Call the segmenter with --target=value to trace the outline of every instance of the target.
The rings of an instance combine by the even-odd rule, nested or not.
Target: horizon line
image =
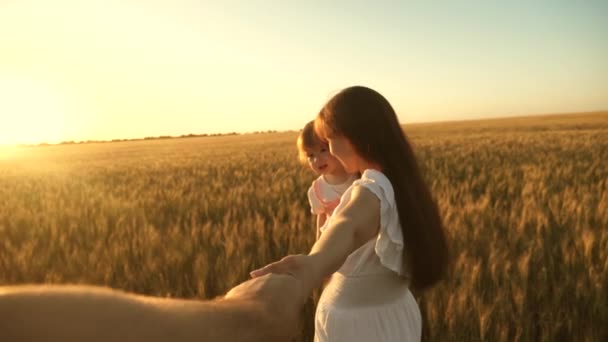
[[[128,138],[115,138],[96,140],[98,139],[76,140],[67,140],[56,143],[52,143],[42,142],[35,144],[18,143],[14,144],[0,144],[0,148],[13,147],[26,148],[35,147],[43,147],[63,145],[82,144],[107,143],[124,142],[150,140],[179,139],[205,137],[218,137],[240,135],[259,134],[287,133],[300,131],[302,129],[289,129],[283,130],[270,129],[266,130],[246,131],[236,132],[238,131],[208,133],[192,133],[177,135],[167,135],[151,136]],[[400,123],[401,126],[420,125],[426,125],[469,122],[476,121],[497,121],[516,118],[532,118],[552,116],[595,114],[608,114],[608,108],[588,111],[574,112],[542,113],[526,114],[519,114],[491,117],[487,117],[467,118],[451,120],[437,120],[414,122],[404,123]]]

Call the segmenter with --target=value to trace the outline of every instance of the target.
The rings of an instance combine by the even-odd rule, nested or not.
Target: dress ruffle
[[[400,275],[404,275],[403,262],[403,250],[404,246],[403,239],[403,235],[397,211],[393,188],[388,178],[381,172],[369,169],[362,174],[361,178],[353,183],[353,186],[358,185],[362,186],[373,192],[380,201],[381,208],[380,225],[380,230],[375,245],[375,251],[381,261],[382,265]]]

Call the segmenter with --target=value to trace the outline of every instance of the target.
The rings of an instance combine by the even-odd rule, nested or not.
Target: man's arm
[[[295,335],[300,304],[298,283],[292,276],[274,275],[270,278],[260,278],[247,281],[231,291],[225,298],[209,301],[158,298],[136,295],[101,287],[75,286],[26,286],[0,287],[0,341],[58,341],[66,342],[77,341],[177,341],[286,341]]]

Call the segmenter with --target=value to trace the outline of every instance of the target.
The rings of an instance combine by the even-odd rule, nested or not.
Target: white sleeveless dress
[[[317,306],[315,317],[315,342],[321,342],[420,341],[421,337],[422,323],[419,307],[408,287],[408,273],[404,268],[402,254],[404,246],[402,233],[392,185],[386,176],[380,171],[368,169],[345,192],[332,217],[335,217],[350,199],[354,186],[364,186],[380,199],[381,212],[380,229],[377,237],[371,240],[349,255],[345,262],[338,271],[334,273],[324,290]]]

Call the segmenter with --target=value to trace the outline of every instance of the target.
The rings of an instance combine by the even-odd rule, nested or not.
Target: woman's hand
[[[300,302],[297,298],[301,292],[301,282],[293,276],[286,274],[270,274],[262,276],[246,281],[231,289],[223,298],[226,299],[233,299],[257,301],[264,302],[270,307],[276,307],[276,310],[288,311],[292,309],[293,313],[298,313],[300,308]]]
[[[267,274],[244,282],[230,290],[218,303],[225,301],[234,303],[240,307],[247,303],[259,308],[257,316],[254,321],[258,325],[257,329],[261,332],[265,331],[264,340],[281,341],[291,340],[297,333],[300,320],[300,315],[303,303],[300,297],[302,293],[300,281],[292,276],[284,274]],[[242,324],[250,324],[247,321]]]
[[[272,273],[292,275],[301,285],[301,291],[299,297],[302,304],[312,294],[313,290],[321,285],[322,279],[328,277],[339,269],[349,255],[362,245],[375,237],[378,233],[380,222],[380,202],[377,196],[369,190],[361,186],[353,188],[351,198],[344,206],[340,212],[334,214],[331,223],[314,245],[309,255],[291,255],[250,273],[253,278]]]
[[[315,264],[314,257],[309,255],[289,255],[279,261],[269,264],[262,268],[253,271],[249,274],[254,278],[260,277],[270,273],[291,275],[300,283],[300,291],[298,298],[302,304],[303,304],[312,293],[313,290],[321,284],[321,275]]]

